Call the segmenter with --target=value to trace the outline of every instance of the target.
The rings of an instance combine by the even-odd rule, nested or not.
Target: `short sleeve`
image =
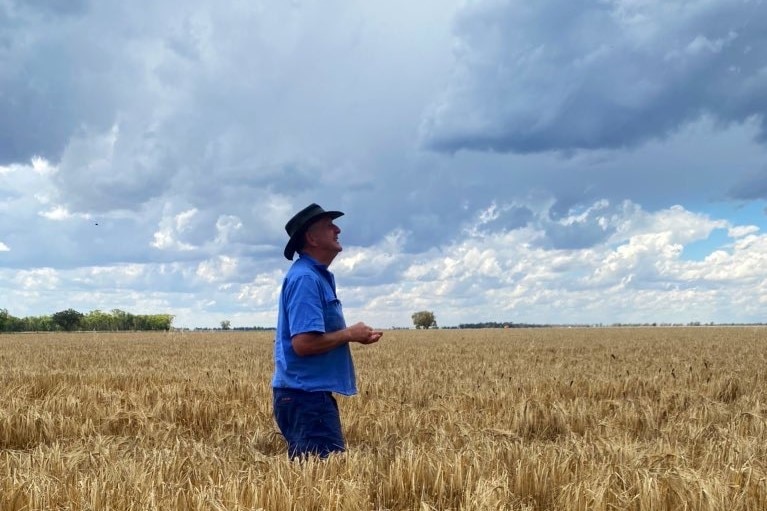
[[[325,333],[325,326],[322,302],[321,287],[314,276],[304,274],[298,276],[288,283],[286,291],[286,308],[289,324],[290,336],[311,332]]]

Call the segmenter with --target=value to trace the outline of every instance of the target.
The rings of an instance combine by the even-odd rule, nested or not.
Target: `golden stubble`
[[[362,510],[767,510],[767,328],[704,328],[546,329],[387,331],[378,345],[353,347],[361,395],[339,399],[349,452],[325,461],[289,462],[271,413],[272,332],[95,333],[0,336],[0,509],[5,510]]]

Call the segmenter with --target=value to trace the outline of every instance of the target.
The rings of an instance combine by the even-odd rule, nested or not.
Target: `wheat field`
[[[353,348],[361,395],[338,399],[349,451],[324,461],[290,462],[271,415],[272,332],[233,332],[105,333],[0,335],[0,510],[480,510],[767,510],[767,329],[758,327],[702,328],[637,328],[387,331],[379,345]]]

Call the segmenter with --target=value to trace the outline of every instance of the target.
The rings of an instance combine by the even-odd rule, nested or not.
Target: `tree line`
[[[67,331],[123,331],[170,330],[174,316],[169,314],[138,315],[117,309],[107,312],[96,310],[84,314],[71,308],[48,315],[18,318],[8,313],[7,309],[0,309],[0,332],[29,332],[33,331],[42,332]]]
[[[472,329],[495,328],[537,328],[550,326],[551,325],[507,322],[481,322],[479,323],[465,323],[459,324],[457,328],[462,329]]]
[[[481,322],[479,323],[466,323],[460,324],[456,327],[442,327],[445,328],[471,329],[494,328],[525,328],[544,327],[549,325],[506,322]],[[411,318],[416,329],[421,329],[438,328],[436,317],[433,311],[419,311],[412,314]]]

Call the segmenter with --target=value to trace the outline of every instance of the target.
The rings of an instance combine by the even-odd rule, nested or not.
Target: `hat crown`
[[[293,237],[297,232],[301,230],[308,221],[316,217],[325,213],[324,209],[316,203],[313,203],[300,211],[289,220],[285,226],[285,229],[289,237]]]

